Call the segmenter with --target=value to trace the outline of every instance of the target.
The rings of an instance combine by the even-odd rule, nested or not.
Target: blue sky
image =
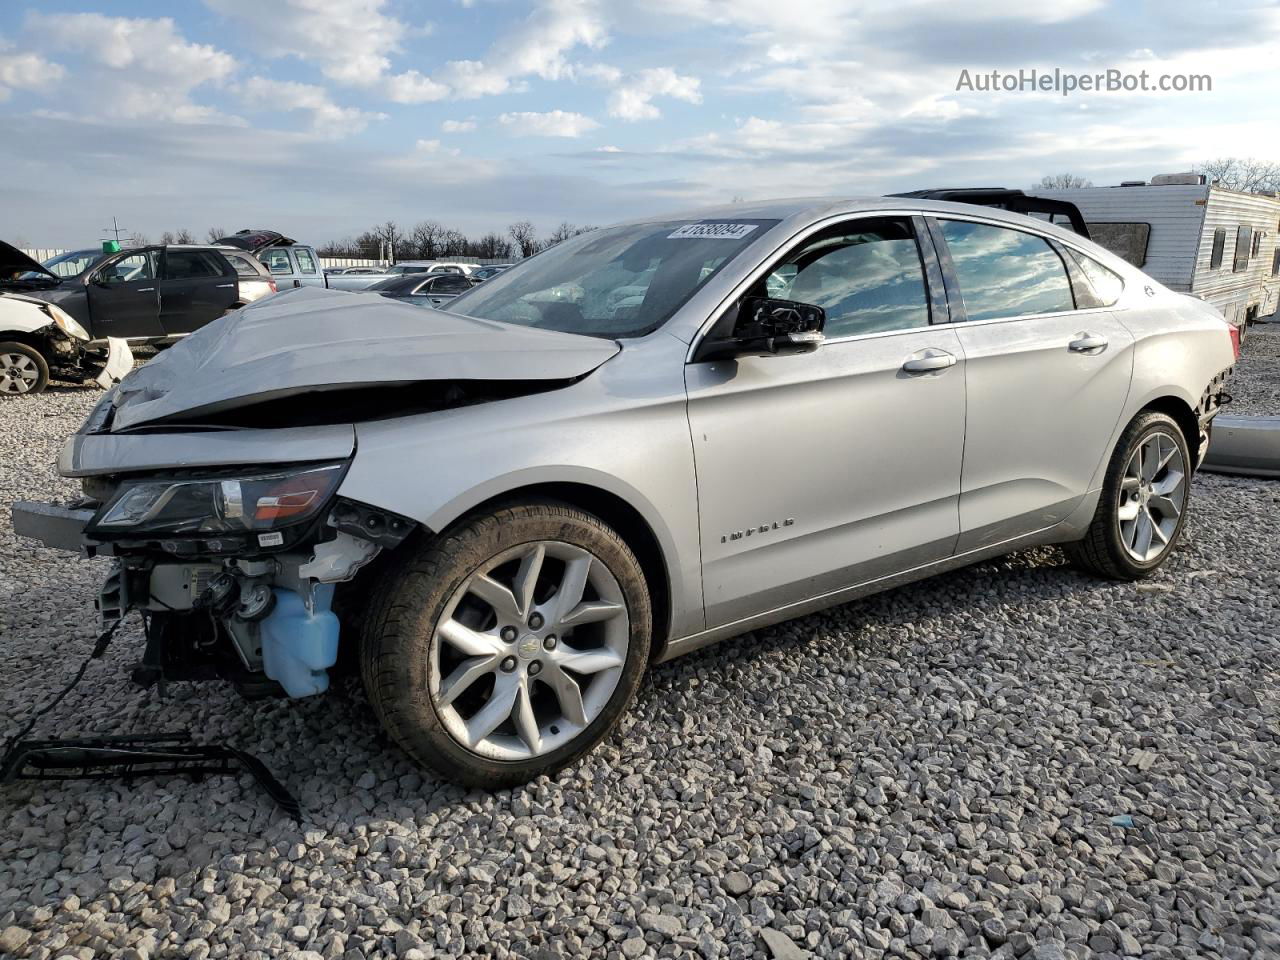
[[[1104,184],[1172,172],[1219,155],[1277,156],[1276,64],[1280,63],[1280,13],[1274,3],[975,0],[814,0],[786,5],[773,0],[444,0],[191,0],[187,2],[6,2],[0,43],[0,236],[37,247],[95,242],[111,216],[154,239],[165,229],[272,227],[314,242],[346,236],[390,218],[406,227],[427,218],[477,234],[528,217],[544,232],[563,220],[594,224],[733,199],[822,194],[874,194],[925,186],[1028,185],[1043,174],[1070,171]],[[960,71],[1055,69],[1209,74],[1213,90],[1196,93],[985,93],[955,90]]]

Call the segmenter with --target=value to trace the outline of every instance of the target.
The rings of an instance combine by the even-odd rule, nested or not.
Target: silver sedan
[[[381,298],[314,289],[291,290],[207,326],[126,379],[63,449],[61,473],[83,479],[91,508],[17,507],[15,528],[54,544],[111,553],[128,573],[127,604],[149,610],[155,628],[193,639],[181,648],[298,697],[324,692],[340,646],[354,645],[371,702],[391,735],[414,759],[464,783],[499,787],[553,772],[579,758],[615,726],[649,665],[803,613],[1032,545],[1062,544],[1078,564],[1106,578],[1145,578],[1167,561],[1186,525],[1191,477],[1205,453],[1225,376],[1238,355],[1231,327],[1205,303],[1169,290],[1095,244],[1041,220],[966,204],[877,198],[743,204],[622,224],[572,238],[456,297],[427,324],[416,309]],[[119,614],[119,576],[103,605]]]

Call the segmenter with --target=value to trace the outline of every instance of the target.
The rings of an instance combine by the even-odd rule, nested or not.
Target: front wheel
[[[1123,580],[1134,580],[1149,576],[1167,560],[1183,530],[1190,495],[1191,459],[1185,437],[1177,423],[1165,413],[1150,412],[1139,415],[1124,431],[1108,467],[1095,517],[1084,540],[1065,546],[1070,557],[1081,566],[1102,576]]]
[[[34,348],[24,343],[16,342],[0,342],[0,396],[10,397],[42,393],[49,384],[49,368],[43,356]]]
[[[644,576],[633,553],[613,530],[596,517],[557,502],[518,504],[471,517],[429,543],[375,598],[360,660],[366,692],[386,730],[415,760],[462,784],[492,788],[515,785],[556,771],[579,759],[613,728],[632,699],[648,659],[651,628],[650,601]]]

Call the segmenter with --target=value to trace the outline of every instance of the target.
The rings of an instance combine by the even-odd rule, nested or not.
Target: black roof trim
[[[1066,217],[1076,233],[1086,239],[1090,238],[1088,227],[1078,207],[1069,201],[1028,195],[1023,190],[992,187],[971,188],[938,188],[917,190],[888,195],[896,197],[965,203],[994,207],[1024,214],[1039,213],[1058,214]]]

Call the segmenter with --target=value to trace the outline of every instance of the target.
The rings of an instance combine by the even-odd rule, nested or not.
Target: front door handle
[[[156,288],[154,287],[147,288],[138,288],[136,292],[154,292]]]
[[[231,288],[236,285],[233,283],[226,283],[224,284],[219,284],[215,286],[218,288]]]
[[[923,373],[943,370],[955,365],[957,361],[955,356],[945,351],[929,348],[910,358],[903,363],[902,370],[908,373]]]
[[[1100,352],[1108,346],[1109,340],[1105,337],[1084,332],[1077,334],[1075,339],[1069,343],[1069,349],[1074,352],[1087,353]]]

